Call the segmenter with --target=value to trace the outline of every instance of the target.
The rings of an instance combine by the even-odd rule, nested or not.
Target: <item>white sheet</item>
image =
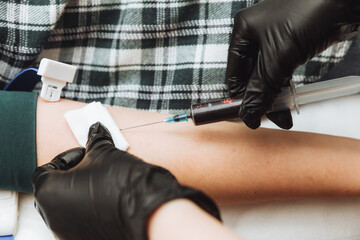
[[[290,240],[333,240],[337,239],[348,240],[360,239],[360,198],[358,199],[338,199],[322,200],[288,201],[251,205],[224,207],[221,208],[222,214],[225,224],[229,226],[245,239],[252,240],[263,239]],[[294,130],[324,133],[341,136],[345,136],[360,139],[360,95],[359,95],[308,105],[302,108],[299,116],[294,115]],[[31,240],[54,239],[46,228],[41,219],[33,207],[33,199],[31,195],[25,194],[21,194],[20,199],[20,207],[19,228],[15,240]],[[262,126],[269,127],[274,127],[270,122],[265,122]]]

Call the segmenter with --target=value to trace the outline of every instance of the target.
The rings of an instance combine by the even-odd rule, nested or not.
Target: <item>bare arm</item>
[[[219,203],[235,203],[310,197],[343,197],[360,196],[360,141],[352,139],[315,134],[264,129],[252,131],[241,125],[227,122],[195,127],[191,123],[171,124],[162,124],[136,129],[128,130],[123,132],[130,145],[129,152],[134,154],[146,161],[169,169],[178,179],[181,183],[201,190],[208,194]],[[63,116],[66,111],[83,107],[84,103],[62,100],[58,103],[46,103],[39,99],[37,111],[37,141],[38,165],[46,163],[59,153],[63,151],[78,145]],[[108,109],[120,128],[164,119],[167,115],[120,108],[109,107]]]
[[[185,239],[192,240],[215,240],[219,239],[230,240],[238,240],[242,239],[216,219],[204,211],[191,201],[184,199],[178,199],[169,202],[161,206],[154,212],[149,220],[148,231],[149,240],[166,240],[170,239],[175,240],[181,240]]]

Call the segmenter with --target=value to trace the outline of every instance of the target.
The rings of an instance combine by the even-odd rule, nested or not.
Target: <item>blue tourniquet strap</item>
[[[34,68],[28,68],[30,69],[26,69],[20,73],[13,79],[8,83],[4,89],[6,91],[22,91],[29,92],[33,91],[37,83],[41,81],[41,76],[37,75],[37,73],[38,69]]]
[[[9,235],[5,236],[0,236],[0,240],[14,240],[14,239],[13,235]]]

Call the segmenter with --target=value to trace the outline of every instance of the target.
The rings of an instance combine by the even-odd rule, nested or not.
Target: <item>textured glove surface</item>
[[[230,97],[240,97],[244,99],[238,116],[251,128],[255,129],[260,126],[260,118],[269,111],[275,98],[280,91],[281,87],[288,84],[296,68],[338,41],[344,40],[353,36],[359,31],[360,13],[360,1],[356,0],[266,0],[238,12],[235,17],[232,37],[229,49],[227,76]],[[292,128],[292,120],[290,110],[277,113],[273,113],[268,117],[280,127],[287,129]]]
[[[113,239],[134,240],[147,239],[147,221],[152,212],[163,203],[176,198],[188,198],[220,220],[219,212],[213,201],[203,194],[193,189],[179,185],[173,175],[168,171],[162,168],[148,164],[134,156],[115,148],[110,134],[100,123],[96,123],[90,128],[87,148],[77,148],[63,153],[54,158],[50,163],[37,168],[33,177],[33,183],[35,191],[36,206],[48,226],[59,239],[89,240],[94,239]]]

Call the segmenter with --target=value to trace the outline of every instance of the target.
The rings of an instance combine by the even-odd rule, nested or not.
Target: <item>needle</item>
[[[166,120],[150,123],[136,126],[120,129],[121,130],[126,130],[134,128],[137,128],[150,125],[166,122],[164,123],[174,123],[186,121],[187,122],[189,117],[190,118],[192,117],[188,114],[186,113],[182,113],[180,114],[174,115],[165,119]]]
[[[122,130],[126,130],[134,128],[137,128],[150,125],[161,123],[165,122],[163,121],[157,121],[159,122],[155,122],[141,125],[131,127],[120,129],[122,132]]]

